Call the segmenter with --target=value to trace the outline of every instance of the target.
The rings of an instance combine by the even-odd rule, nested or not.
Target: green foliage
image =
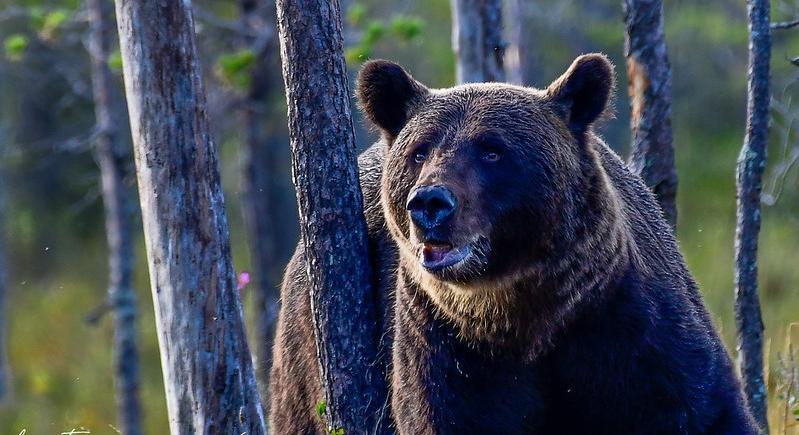
[[[5,56],[12,61],[20,61],[22,58],[29,44],[29,40],[28,37],[22,34],[14,34],[7,37],[4,42]]]
[[[365,62],[371,57],[371,52],[369,48],[361,45],[358,45],[354,47],[349,47],[345,49],[345,59],[348,64],[355,65]]]
[[[122,70],[123,64],[122,57],[121,53],[119,49],[117,49],[109,55],[107,62],[109,67],[112,71],[116,71],[118,72]]]
[[[324,422],[327,412],[327,408],[326,401],[323,400],[317,403],[315,409],[317,417]],[[329,435],[345,435],[345,429],[340,427],[336,428],[329,427],[327,431]]]
[[[325,417],[326,411],[326,401],[322,401],[318,402],[316,406],[316,414],[320,419]]]
[[[367,11],[366,6],[362,3],[353,3],[349,8],[347,12],[347,18],[348,22],[351,26],[356,27],[361,26],[366,16]]]
[[[396,16],[391,22],[390,27],[392,32],[400,38],[406,41],[412,41],[419,37],[423,30],[424,26],[424,22],[421,18],[401,15],[402,16]]]
[[[357,42],[345,48],[345,60],[353,66],[364,62],[370,58],[376,46],[380,43],[389,39],[395,40],[404,43],[415,41],[420,37],[424,28],[424,21],[417,16],[405,15],[394,16],[391,20],[373,19],[367,20],[368,10],[363,3],[353,3],[347,13],[347,19],[353,31],[359,34]],[[392,38],[386,38],[389,34]]]
[[[250,84],[251,80],[250,72],[255,62],[255,55],[251,49],[243,49],[233,53],[221,55],[217,60],[216,69],[217,74],[227,85],[240,90],[248,88]]]
[[[46,11],[40,7],[32,7],[30,10],[30,19],[31,25],[37,32],[42,40],[50,41],[56,38],[63,27],[73,16],[73,11],[66,8],[57,8],[50,11]]]

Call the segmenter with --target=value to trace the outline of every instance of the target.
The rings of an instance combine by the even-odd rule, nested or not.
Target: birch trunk
[[[87,0],[91,23],[90,49],[92,61],[92,78],[97,128],[94,153],[100,169],[105,218],[106,235],[109,249],[109,305],[113,308],[114,326],[113,348],[116,396],[119,430],[128,435],[138,435],[142,433],[139,394],[139,359],[136,324],[136,298],[133,286],[133,270],[134,252],[132,240],[134,203],[124,182],[130,155],[124,147],[119,128],[121,124],[119,112],[125,103],[114,85],[108,63],[113,32],[112,3],[106,0]]]
[[[629,163],[632,170],[640,176],[654,193],[668,222],[675,229],[677,218],[676,196],[677,192],[677,178],[672,141],[671,110],[671,72],[666,47],[663,20],[663,6],[661,0],[623,0],[624,19],[626,27],[625,42],[625,53],[627,58],[628,88],[631,104],[632,150]]]
[[[456,58],[456,78],[458,83],[491,82],[500,82],[505,81],[505,74],[503,64],[505,45],[502,36],[502,0],[451,0],[451,5],[453,21],[452,32],[452,43]]]
[[[228,228],[220,180],[216,150],[209,133],[205,97],[198,62],[190,0],[163,2],[130,0],[116,0],[118,24],[130,121],[133,140],[148,261],[166,391],[171,434],[265,434],[264,420],[244,328],[242,310],[232,265]]]
[[[366,226],[358,177],[346,68],[344,60],[339,2],[319,0],[278,0],[277,13],[287,101],[293,175],[299,207],[301,236],[304,244],[311,291],[310,296],[322,385],[325,392],[327,424],[332,429],[343,428],[346,434],[373,433],[380,416],[379,411],[387,399],[387,384],[376,363],[379,337],[375,327],[377,316],[376,300],[371,288]]]
[[[761,220],[760,199],[762,187],[762,178],[766,163],[770,100],[769,86],[771,45],[770,24],[770,8],[768,0],[748,0],[749,32],[749,58],[746,136],[737,163],[737,221],[735,243],[735,313],[738,338],[738,349],[744,388],[751,411],[763,430],[767,433],[767,392],[764,380],[763,351],[763,328],[758,291],[758,274],[757,251]]]

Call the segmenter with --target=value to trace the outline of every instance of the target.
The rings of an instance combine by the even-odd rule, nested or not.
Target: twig
[[[102,318],[114,308],[110,302],[106,300],[101,303],[97,306],[92,309],[84,316],[84,320],[88,325],[92,326],[96,326]]]
[[[776,22],[771,24],[771,29],[776,30],[783,30],[788,29],[799,26],[799,19],[795,19],[795,20],[783,22]]]
[[[259,33],[249,28],[238,23],[239,22],[228,21],[221,19],[212,13],[195,4],[192,7],[193,15],[205,23],[217,28],[233,32],[237,34],[248,36],[255,38],[260,37]]]

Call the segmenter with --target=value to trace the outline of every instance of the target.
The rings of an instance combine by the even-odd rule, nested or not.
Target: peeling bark
[[[346,68],[344,60],[339,2],[319,0],[278,0],[277,5],[283,73],[286,89],[293,175],[298,200],[301,233],[311,286],[310,297],[322,385],[325,393],[327,423],[330,428],[343,428],[347,434],[373,433],[380,418],[380,411],[387,398],[387,383],[376,364],[380,329],[375,327],[377,318],[377,303],[370,287],[370,266],[362,196],[359,185]]]
[[[625,43],[625,54],[627,58],[628,88],[631,104],[632,149],[629,165],[645,182],[655,194],[665,217],[672,227],[676,227],[677,217],[676,197],[677,191],[677,177],[672,140],[671,111],[671,73],[665,41],[663,22],[663,8],[661,0],[623,0],[624,19],[626,28]]]
[[[451,5],[453,21],[452,32],[452,43],[456,56],[456,78],[458,83],[491,82],[500,82],[505,81],[505,74],[503,61],[506,44],[502,37],[502,0],[451,0]]]
[[[274,2],[259,0],[240,0],[239,4],[242,15],[242,24],[254,34],[261,34],[258,38],[249,37],[243,42],[255,52],[256,59],[250,77],[250,84],[243,109],[244,137],[241,150],[242,182],[242,210],[247,233],[254,277],[253,287],[256,310],[255,334],[256,340],[256,373],[260,385],[264,403],[268,403],[267,391],[268,379],[272,362],[272,350],[278,311],[279,294],[276,284],[279,271],[276,266],[277,236],[277,225],[273,208],[277,202],[273,182],[275,174],[275,144],[266,125],[268,114],[266,109],[275,95],[280,90],[279,57],[277,44]]]
[[[735,243],[735,313],[738,338],[739,361],[746,395],[750,409],[763,431],[767,432],[767,391],[764,379],[763,352],[763,326],[758,291],[758,273],[757,252],[761,218],[760,201],[763,174],[766,163],[770,100],[770,58],[771,54],[770,7],[768,0],[748,0],[749,32],[749,59],[746,137],[738,159],[736,180],[737,188],[737,219]]]
[[[105,0],[87,0],[91,24],[90,48],[93,91],[97,127],[94,153],[101,172],[101,182],[103,201],[105,209],[105,225],[109,251],[109,305],[113,308],[114,326],[113,348],[116,396],[119,430],[128,435],[138,435],[142,433],[139,394],[139,356],[137,342],[136,315],[136,297],[133,285],[133,273],[134,251],[132,239],[132,220],[135,206],[124,181],[127,173],[127,164],[131,156],[120,137],[119,127],[122,121],[119,112],[124,102],[114,85],[108,63],[113,32],[112,3]]]
[[[217,152],[209,133],[206,103],[197,56],[190,0],[163,2],[130,0],[116,0],[117,16],[129,114],[133,140],[148,261],[166,392],[171,434],[264,434],[265,428],[263,414],[245,334],[242,311],[231,258],[228,227],[218,168]]]

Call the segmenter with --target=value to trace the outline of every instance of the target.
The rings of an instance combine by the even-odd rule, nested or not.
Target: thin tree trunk
[[[531,82],[530,71],[530,56],[525,23],[527,15],[526,10],[526,0],[507,0],[507,11],[505,14],[505,20],[507,25],[508,41],[504,57],[504,63],[507,74],[508,82],[519,85],[527,84]]]
[[[632,170],[638,174],[653,191],[668,222],[675,228],[677,220],[676,196],[677,192],[677,178],[672,141],[671,110],[671,73],[665,41],[663,19],[663,6],[661,0],[623,0],[624,21],[626,26],[625,43],[625,53],[627,58],[628,88],[631,104],[632,150],[629,164]]]
[[[91,35],[92,81],[97,125],[95,155],[100,168],[103,199],[105,208],[106,232],[109,250],[109,305],[113,307],[114,323],[114,335],[113,344],[116,396],[119,428],[124,434],[137,435],[142,434],[139,394],[139,361],[136,326],[136,298],[133,286],[133,270],[134,252],[132,240],[132,216],[135,206],[124,181],[130,154],[124,147],[119,131],[120,120],[119,111],[124,103],[113,83],[108,63],[113,32],[112,3],[106,0],[88,0],[88,7],[91,19]]]
[[[452,42],[456,57],[456,78],[458,83],[489,82],[501,82],[505,80],[503,61],[505,46],[502,36],[502,0],[451,0],[451,5],[453,22],[452,31]]]
[[[758,238],[761,221],[760,198],[762,186],[762,178],[766,162],[770,100],[769,69],[771,45],[769,0],[748,0],[749,29],[749,59],[746,137],[737,163],[737,220],[735,244],[735,308],[740,364],[746,396],[753,414],[763,430],[767,432],[767,392],[764,380],[763,353],[763,327],[758,292],[758,271],[757,256]]]
[[[299,206],[300,226],[311,286],[311,302],[322,384],[325,394],[328,425],[333,429],[344,428],[346,434],[373,433],[379,421],[380,410],[387,397],[386,383],[376,363],[379,333],[374,326],[377,320],[376,298],[371,288],[366,225],[356,163],[355,146],[341,30],[341,18],[338,0],[278,0],[277,5],[283,72],[287,96],[293,175]]]
[[[273,180],[275,176],[274,163],[275,157],[273,140],[267,129],[267,109],[282,79],[279,75],[279,57],[277,45],[274,2],[259,0],[239,0],[243,24],[254,33],[262,33],[259,38],[249,38],[244,42],[255,51],[256,60],[250,78],[250,84],[243,110],[244,138],[241,149],[242,181],[242,208],[245,226],[247,230],[254,278],[254,300],[257,312],[255,325],[256,349],[256,371],[264,402],[268,403],[267,390],[278,309],[279,295],[276,284],[277,270],[276,265],[277,237],[275,233],[277,228],[274,206],[276,202]]]
[[[4,403],[8,401],[11,394],[11,380],[8,362],[7,345],[7,319],[6,314],[8,310],[7,303],[7,273],[5,259],[5,237],[4,215],[5,207],[3,186],[5,186],[2,168],[2,163],[0,163],[0,403]],[[0,152],[0,158],[4,154]]]
[[[129,0],[116,0],[118,24],[130,121],[133,140],[148,260],[171,429],[172,434],[265,434],[264,419],[244,329],[243,316],[231,258],[228,227],[218,168],[217,152],[209,133],[206,104],[194,36],[194,28],[190,0],[164,2]]]

